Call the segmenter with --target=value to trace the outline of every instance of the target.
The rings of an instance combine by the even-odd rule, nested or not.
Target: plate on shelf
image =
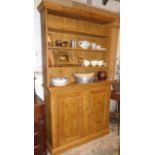
[[[57,84],[59,83],[55,84],[57,83],[51,83],[52,86],[64,86],[68,84],[68,82],[66,83]]]
[[[99,48],[96,50],[102,51],[106,51],[108,49],[106,48]]]
[[[61,78],[57,77],[59,78],[51,78],[51,85],[56,86],[64,86],[68,84],[69,82],[68,78]]]

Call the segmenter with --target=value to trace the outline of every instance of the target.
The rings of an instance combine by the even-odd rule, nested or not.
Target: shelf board
[[[61,66],[57,67],[59,66],[55,67],[54,66],[52,67],[48,67],[49,71],[51,69],[62,69],[60,68],[66,69],[64,68],[69,69],[75,68],[88,69],[88,68],[91,69],[89,68],[94,69],[108,69],[108,67],[104,66],[94,66],[96,67],[90,66],[86,67],[82,66]]]
[[[50,49],[61,50],[67,50],[78,51],[82,51],[89,52],[87,51],[92,52],[103,52],[108,50],[101,50],[103,49],[99,50],[95,49],[96,50],[92,49],[88,49],[76,48],[60,47],[48,47],[49,51]]]
[[[88,36],[102,38],[107,38],[110,36],[106,35],[92,32],[78,31],[80,30],[69,29],[61,27],[54,27],[49,25],[48,28],[48,32],[49,34],[53,32],[51,31],[57,32],[66,33],[79,35]]]
[[[117,80],[112,79],[108,79],[104,81],[100,81],[96,80],[94,82],[82,84],[81,82],[81,84],[74,81],[73,81],[68,84],[64,86],[58,87],[60,86],[56,86],[50,85],[50,87],[48,88],[53,89],[61,89],[72,86],[80,86],[85,87],[93,85],[101,85],[107,83],[113,84],[117,82]]]

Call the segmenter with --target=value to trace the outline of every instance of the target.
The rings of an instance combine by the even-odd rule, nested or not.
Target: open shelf
[[[78,51],[82,51],[89,52],[87,51],[92,52],[103,52],[108,50],[106,49],[88,49],[76,48],[62,47],[48,47],[48,49],[62,50],[67,50]]]
[[[90,68],[95,69],[106,69],[109,67],[105,66],[94,66],[96,67],[90,66],[87,67],[83,66],[54,66],[52,67],[48,67],[49,71],[51,69],[57,69],[64,68],[65,70],[65,68],[69,69],[76,68],[86,69]]]
[[[102,34],[91,32],[81,31],[73,29],[69,29],[60,27],[54,27],[49,25],[48,28],[48,32],[49,34],[53,32],[51,31],[57,32],[66,33],[79,35],[88,36],[102,38],[106,38],[110,36]]]

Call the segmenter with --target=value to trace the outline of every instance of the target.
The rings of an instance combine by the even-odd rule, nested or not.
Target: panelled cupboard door
[[[57,114],[56,119],[58,123],[58,130],[57,134],[58,138],[58,145],[60,146],[71,142],[81,138],[81,134],[82,120],[82,97],[81,92],[72,92],[74,93],[69,93],[61,94],[57,95],[56,99],[57,109]]]
[[[107,128],[108,130],[108,124],[109,118],[108,120],[109,115],[108,117],[109,103],[110,101],[108,95],[109,97],[109,91],[105,90],[93,90],[89,92],[89,104],[88,102],[89,108],[89,126],[88,131],[89,129],[89,134],[91,134],[106,130]]]

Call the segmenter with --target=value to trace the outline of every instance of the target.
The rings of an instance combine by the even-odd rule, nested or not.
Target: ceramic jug
[[[105,71],[98,71],[97,76],[99,81],[103,81],[107,79],[107,72]]]

